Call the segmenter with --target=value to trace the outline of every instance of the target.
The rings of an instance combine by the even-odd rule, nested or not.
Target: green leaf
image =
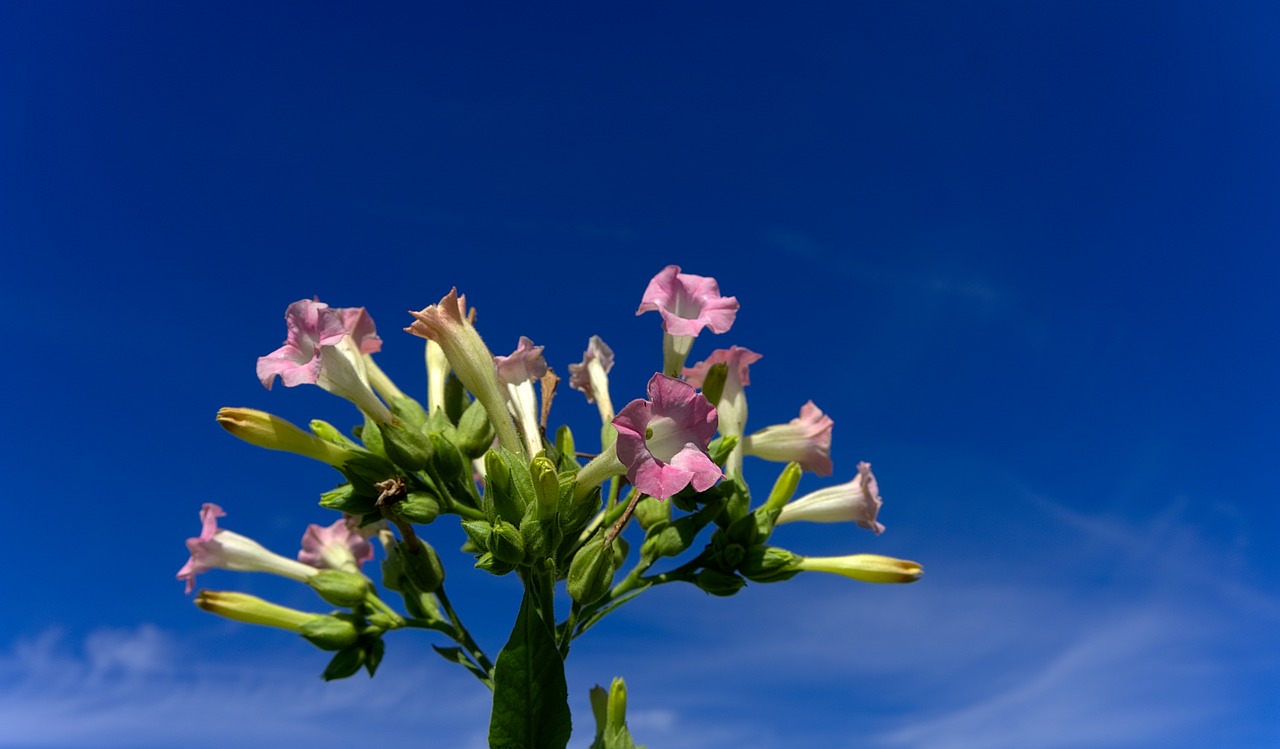
[[[571,731],[571,718],[563,663],[553,633],[534,607],[531,593],[526,590],[515,626],[507,643],[499,655],[495,666],[493,707],[489,735],[490,749],[563,749],[567,744]]]

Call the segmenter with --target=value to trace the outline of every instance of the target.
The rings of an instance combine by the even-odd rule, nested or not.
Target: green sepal
[[[376,422],[366,416],[363,426],[356,426],[353,431],[367,450],[383,458],[389,457],[386,451],[382,434]]]
[[[299,631],[300,635],[314,645],[324,650],[335,651],[341,650],[355,643],[358,638],[359,632],[349,616],[340,616],[328,615],[318,617],[303,624]]]
[[[562,426],[557,429],[554,444],[557,454],[557,461],[560,471],[576,473],[581,467],[576,458],[576,447],[572,433],[568,426]]]
[[[362,643],[359,642],[341,650],[335,654],[322,673],[323,680],[330,681],[347,678],[357,673],[364,664],[368,654],[366,649]]]
[[[711,441],[708,446],[707,452],[713,463],[718,466],[723,467],[729,456],[737,445],[739,441],[739,437],[735,435],[723,435]]]
[[[498,559],[490,552],[485,552],[478,557],[474,567],[481,569],[498,576],[506,575],[516,568],[514,565],[502,561]]]
[[[492,532],[492,526],[489,522],[480,520],[462,521],[461,526],[471,543],[481,551],[487,550],[489,536]]]
[[[321,439],[344,448],[355,450],[361,450],[363,449],[359,444],[347,437],[339,430],[334,426],[328,422],[317,419],[310,421],[309,425],[312,433]]]
[[[713,365],[708,369],[704,377],[701,391],[704,396],[713,406],[717,405],[723,394],[728,374],[728,363],[721,362]]]
[[[370,677],[373,677],[385,654],[385,644],[381,637],[368,637],[368,644],[364,666]]]

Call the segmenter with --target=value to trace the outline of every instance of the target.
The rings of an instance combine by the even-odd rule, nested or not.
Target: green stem
[[[493,672],[493,664],[472,637],[461,621],[459,616],[446,595],[443,584],[434,592],[456,632],[452,639],[458,642],[485,672],[491,676]]]

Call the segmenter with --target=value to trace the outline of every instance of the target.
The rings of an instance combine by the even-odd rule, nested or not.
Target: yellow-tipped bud
[[[917,581],[923,574],[922,566],[916,562],[870,554],[856,554],[840,557],[804,557],[798,563],[798,569],[805,571],[817,571],[828,572],[867,582],[878,583],[907,583]]]
[[[290,452],[314,459],[339,468],[358,454],[302,430],[286,420],[260,410],[245,408],[223,408],[218,411],[216,421],[231,434],[249,443],[263,448]]]
[[[308,623],[322,616],[300,611],[277,605],[251,595],[235,592],[201,590],[196,596],[195,604],[203,610],[227,618],[246,623],[268,626],[298,632]]]

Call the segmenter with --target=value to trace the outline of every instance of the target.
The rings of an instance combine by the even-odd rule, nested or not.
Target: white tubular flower
[[[858,466],[858,475],[850,482],[818,490],[784,506],[776,521],[778,525],[797,521],[827,523],[852,521],[861,527],[873,531],[878,535],[884,531],[884,526],[875,519],[882,504],[877,483],[869,463],[861,462]]]

